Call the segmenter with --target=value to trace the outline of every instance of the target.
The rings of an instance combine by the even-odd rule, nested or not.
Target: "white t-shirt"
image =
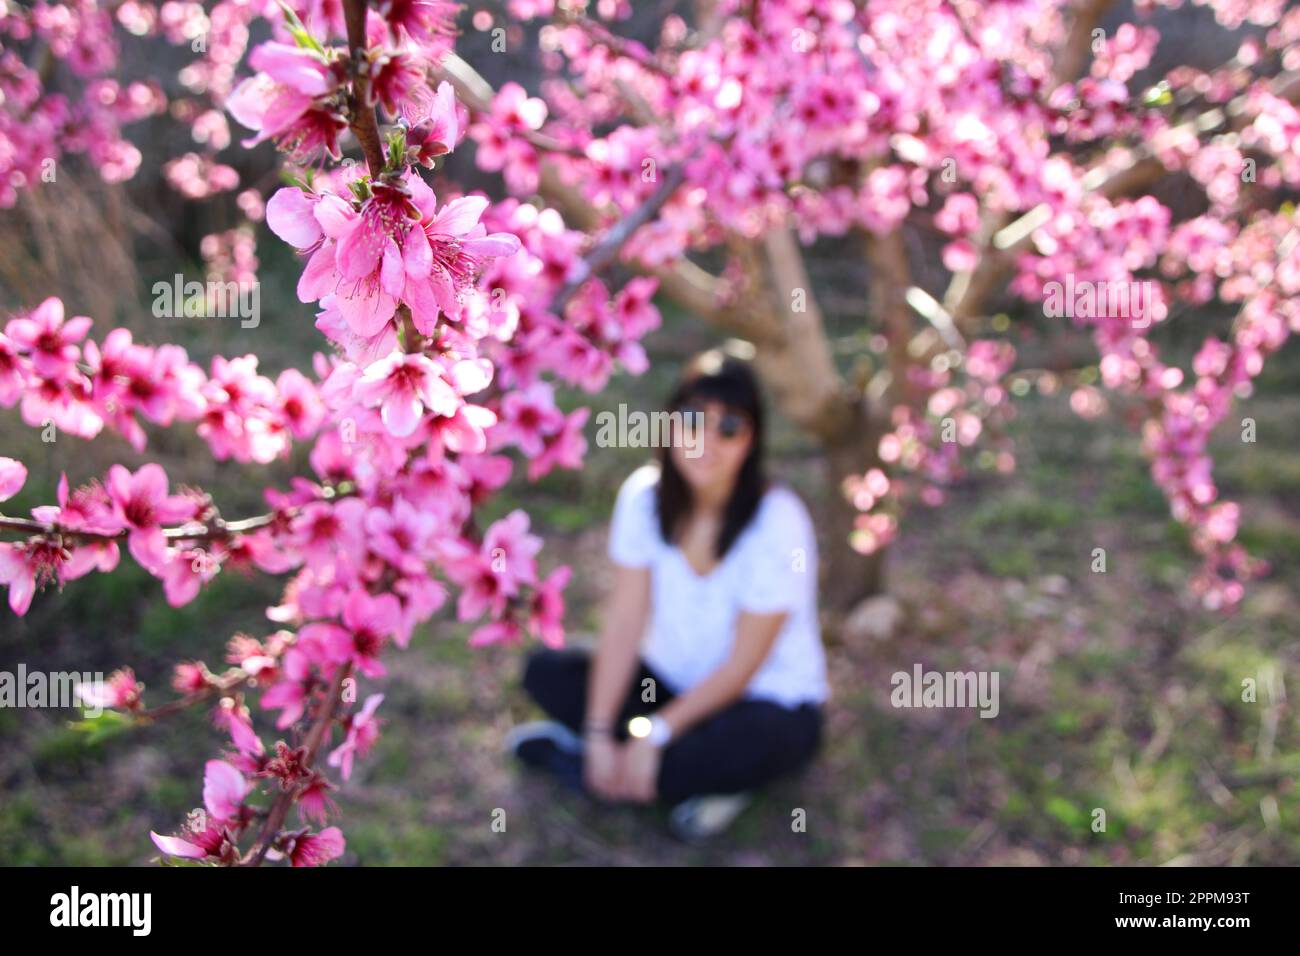
[[[609,557],[619,565],[650,568],[652,589],[649,620],[640,650],[644,660],[677,694],[697,684],[723,664],[731,651],[740,611],[788,614],[770,653],[746,688],[745,697],[771,700],[791,708],[805,702],[823,703],[829,694],[817,612],[817,554],[812,523],[802,501],[791,491],[781,486],[768,488],[756,513],[718,565],[708,575],[698,575],[679,548],[662,540],[657,519],[658,468],[649,464],[630,475],[618,493],[610,530]]]

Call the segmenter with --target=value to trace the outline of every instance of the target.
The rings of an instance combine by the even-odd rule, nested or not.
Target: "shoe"
[[[505,739],[506,749],[527,766],[551,773],[567,785],[582,790],[582,741],[573,731],[559,722],[543,720],[518,725],[508,732]]]
[[[690,798],[676,805],[669,814],[669,828],[675,836],[687,843],[699,843],[723,833],[752,801],[752,796],[748,792],[728,795],[707,795]]]

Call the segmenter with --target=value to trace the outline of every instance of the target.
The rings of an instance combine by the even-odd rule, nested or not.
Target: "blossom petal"
[[[151,830],[150,836],[156,846],[166,855],[192,859],[203,859],[208,855],[206,850],[194,844],[176,837],[162,836]]]
[[[314,214],[315,202],[297,187],[286,187],[277,191],[266,204],[266,223],[278,237],[298,249],[308,248],[323,237],[323,229]]]
[[[410,395],[391,395],[382,405],[381,418],[385,426],[394,437],[402,438],[411,435],[419,425],[423,410],[423,405],[419,399]]]
[[[27,479],[27,469],[22,463],[14,459],[6,457],[0,457],[0,502],[12,497],[20,491]]]
[[[459,237],[469,232],[478,222],[489,203],[487,198],[482,196],[465,196],[452,201],[438,214],[430,228],[436,234],[443,234]]]

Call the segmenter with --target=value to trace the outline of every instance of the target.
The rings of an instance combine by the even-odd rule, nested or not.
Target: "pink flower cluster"
[[[295,188],[282,189],[268,202],[267,217],[273,232],[310,257],[297,290],[303,302],[322,302],[324,331],[355,355],[379,356],[396,343],[396,329],[392,320],[399,306],[408,308],[417,333],[431,335],[441,315],[460,320],[466,293],[473,289],[487,259],[513,255],[519,248],[519,239],[507,233],[488,234],[479,220],[488,200],[480,197],[461,197],[439,208],[434,194],[418,175],[409,171],[402,180],[371,185],[369,195],[357,205],[331,193],[307,193]]]
[[[247,23],[258,14],[256,6],[236,0],[219,0],[205,11],[200,5],[139,0],[109,5],[90,0],[9,6],[0,17],[0,194],[0,208],[13,206],[20,191],[58,182],[61,166],[69,157],[80,156],[108,183],[133,178],[142,163],[141,151],[124,136],[123,128],[171,108],[171,115],[191,125],[195,142],[204,150],[176,160],[169,174],[185,194],[227,188],[232,171],[212,161],[214,153],[227,145],[229,137],[224,118],[211,105],[230,91],[232,78],[248,42]],[[195,95],[176,98],[169,104],[161,83],[137,81],[123,84],[109,77],[118,65],[124,45],[139,37],[157,37],[188,50],[192,60],[180,73],[181,84]],[[130,36],[122,42],[114,27],[120,27]]]
[[[137,451],[147,443],[143,422],[165,427],[177,422],[193,422],[218,460],[268,462],[286,453],[293,440],[312,437],[324,412],[314,386],[296,370],[286,370],[274,381],[258,373],[256,355],[233,359],[213,358],[209,375],[189,361],[184,348],[172,345],[153,347],[136,343],[127,329],[113,329],[100,344],[86,337],[92,322],[85,317],[66,318],[62,301],[51,297],[27,314],[10,319],[0,334],[0,407],[19,405],[24,422],[36,428],[52,427],[82,438],[93,438],[106,426],[123,435]]]
[[[637,373],[647,364],[638,340],[658,324],[653,280],[636,280],[614,294],[580,268],[581,237],[551,215],[513,202],[494,210],[483,197],[452,194],[441,203],[419,173],[456,147],[463,121],[450,85],[423,92],[426,59],[448,47],[451,5],[427,0],[393,1],[369,15],[363,67],[347,51],[308,39],[303,22],[343,33],[338,6],[313,7],[275,22],[281,37],[257,47],[249,61],[257,73],[239,84],[205,57],[188,79],[221,95],[234,118],[294,158],[337,155],[356,70],[365,69],[367,102],[401,123],[387,135],[383,169],[323,171],[269,197],[240,192],[239,207],[305,256],[298,297],[320,305],[317,324],[337,351],[316,361],[313,379],[291,368],[272,380],[259,373],[256,357],[216,358],[206,373],[175,346],[144,346],[117,328],[100,343],[88,338],[90,318],[67,318],[57,298],[9,321],[0,337],[0,405],[20,405],[26,422],[92,439],[107,425],[142,450],[149,428],[191,422],[217,458],[265,462],[284,455],[293,441],[309,442],[313,479],[299,478],[286,490],[267,489],[265,515],[228,521],[208,494],[173,484],[160,466],[112,467],[104,478],[74,488],[62,477],[54,504],[35,506],[29,519],[0,516],[0,526],[24,538],[0,545],[0,578],[15,613],[27,613],[37,589],[117,567],[123,550],[160,581],[169,604],[184,605],[220,574],[236,569],[289,576],[281,600],[267,615],[281,628],[261,641],[239,634],[230,644],[226,674],[195,661],[178,666],[174,683],[185,705],[209,701],[232,749],[207,767],[203,809],[178,837],[153,836],[167,855],[226,864],[284,858],[297,865],[324,863],[344,851],[338,829],[253,832],[251,798],[259,788],[319,826],[335,811],[315,750],[346,779],[379,735],[378,693],[358,707],[339,687],[385,674],[384,650],[402,646],[452,598],[457,619],[477,623],[469,640],[476,645],[532,638],[560,645],[568,567],[541,573],[527,515],[517,511],[475,533],[474,509],[510,478],[510,447],[527,455],[529,476],[582,463],[586,409],[561,414],[548,377],[593,391],[602,387],[617,363]],[[224,53],[242,50],[245,19],[217,5],[205,23],[130,3],[119,14],[140,33],[160,30],[177,43],[222,19]],[[212,279],[252,282],[258,268],[251,232],[245,227],[205,237],[202,251]],[[167,177],[191,199],[238,187],[210,152],[194,152],[170,163]],[[147,718],[142,686],[126,668],[93,693],[101,704]],[[205,146],[219,150],[229,138],[224,120],[188,101],[176,108]],[[20,494],[28,474],[21,462],[0,459],[0,498]],[[289,738],[268,746],[255,726],[254,701]],[[580,275],[561,315],[546,306]]]
[[[962,452],[985,443],[989,465],[1001,474],[1014,470],[1015,458],[1008,439],[1000,433],[1000,426],[1015,414],[1005,382],[1015,363],[1016,349],[1005,340],[979,340],[969,344],[958,368],[912,369],[908,383],[913,401],[894,405],[889,428],[879,441],[878,452],[881,463],[895,472],[891,479],[880,467],[846,478],[842,491],[861,514],[856,520],[850,544],[861,553],[873,553],[888,544],[897,535],[898,515],[914,499],[932,507],[945,502],[945,488],[963,476]]]

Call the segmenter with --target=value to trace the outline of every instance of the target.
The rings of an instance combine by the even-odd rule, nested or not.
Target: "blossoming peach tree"
[[[782,413],[820,444],[826,466],[825,527],[851,529],[846,547],[833,551],[824,596],[841,609],[882,586],[882,556],[908,506],[943,503],[946,487],[973,467],[996,475],[1016,467],[1005,428],[1019,394],[1067,389],[1074,410],[1092,418],[1112,408],[1140,428],[1154,479],[1202,560],[1190,592],[1211,609],[1235,606],[1250,578],[1267,570],[1236,543],[1239,507],[1220,498],[1208,451],[1211,435],[1250,392],[1264,362],[1300,325],[1295,304],[1300,254],[1289,192],[1299,183],[1300,12],[1277,0],[1204,0],[1195,35],[1233,53],[1224,63],[1160,31],[1189,13],[1183,0],[1138,0],[1130,9],[1107,0],[803,0],[762,3],[714,0],[672,6],[648,46],[613,28],[631,4],[520,0],[507,6],[516,17],[540,20],[541,99],[510,82],[495,90],[454,54],[443,69],[482,120],[471,129],[481,166],[501,172],[516,195],[539,194],[571,222],[601,236],[587,261],[601,263],[615,256],[657,280],[660,295],[716,329],[747,341]],[[834,341],[804,251],[817,241],[862,257],[867,328],[855,341]],[[1019,365],[1014,321],[998,303],[1019,299],[1021,313],[1038,308],[1095,360],[1051,370]],[[1191,322],[1212,330],[1190,363],[1162,357],[1162,344]],[[1204,307],[1236,316],[1223,332],[1204,320]],[[480,13],[474,24],[508,40],[511,33]],[[1183,192],[1176,211],[1159,199],[1174,184]]]
[[[519,510],[475,533],[474,509],[506,481],[513,465],[501,450],[514,445],[527,456],[530,477],[581,464],[585,411],[559,412],[548,377],[599,390],[617,361],[636,371],[645,364],[637,340],[658,322],[651,280],[635,279],[614,296],[594,277],[552,308],[577,263],[580,237],[531,205],[467,195],[437,197],[421,174],[458,145],[463,119],[451,84],[429,80],[452,40],[453,4],[416,0],[369,9],[363,0],[294,11],[271,4],[218,3],[208,14],[205,68],[214,87],[239,58],[254,16],[270,21],[275,36],[250,52],[252,75],[228,90],[224,108],[255,133],[244,145],[272,139],[294,165],[294,183],[273,193],[263,211],[271,231],[302,253],[299,299],[318,306],[317,326],[335,348],[308,376],[290,369],[272,381],[259,373],[257,357],[215,358],[206,372],[175,345],[141,345],[123,328],[91,339],[91,318],[67,316],[57,297],[8,322],[0,339],[0,403],[20,406],[24,421],[90,439],[107,426],[143,450],[145,427],[193,425],[217,459],[265,463],[308,441],[313,476],[267,492],[268,513],[233,521],[201,490],[173,491],[162,466],[115,467],[75,487],[63,476],[55,503],[0,522],[21,540],[0,545],[0,574],[14,612],[24,614],[39,586],[115,569],[123,552],[160,581],[168,603],[182,606],[216,575],[241,567],[289,577],[282,602],[267,613],[282,629],[260,640],[238,634],[229,645],[225,670],[187,662],[174,671],[178,699],[149,710],[131,669],[115,672],[92,703],[150,721],[183,707],[213,703],[232,752],[206,765],[204,803],[178,835],[152,837],[167,857],[257,865],[269,856],[308,866],[337,858],[345,846],[338,827],[320,828],[335,809],[321,758],[344,778],[377,738],[379,693],[358,700],[356,680],[383,676],[385,646],[400,645],[459,589],[455,607],[462,621],[482,620],[470,643],[513,641],[525,634],[558,644],[568,567],[542,575],[535,560],[541,544]],[[185,35],[184,23],[206,15],[195,5],[82,3],[5,11],[6,40],[36,44],[88,82],[80,104],[42,90],[44,77],[4,51],[5,133],[8,188],[40,180],[41,157],[85,151],[108,179],[128,175],[136,159],[117,129],[156,96],[102,77],[113,65],[113,19],[128,29]],[[0,458],[0,498],[13,497],[27,477],[21,462]],[[253,700],[287,737],[268,747],[253,720]],[[343,142],[349,131],[364,156],[361,164],[343,161]],[[197,125],[221,127],[221,116],[199,115]]]
[[[582,465],[586,411],[560,412],[556,385],[599,391],[617,366],[637,374],[647,362],[638,340],[659,324],[656,293],[752,346],[782,412],[822,443],[833,489],[830,527],[845,528],[860,562],[832,561],[856,594],[878,582],[879,556],[911,501],[937,503],[968,460],[1009,471],[1015,458],[999,427],[1026,381],[1004,319],[990,315],[994,293],[1012,293],[1090,334],[1099,355],[1097,380],[1072,383],[1075,410],[1096,415],[1105,389],[1140,420],[1153,475],[1205,561],[1192,586],[1209,606],[1231,606],[1259,566],[1236,544],[1237,506],[1219,499],[1206,449],[1211,432],[1296,327],[1300,258],[1292,210],[1275,197],[1300,183],[1300,13],[1275,0],[1204,0],[1224,29],[1250,28],[1230,62],[1209,71],[1183,66],[1139,86],[1161,39],[1148,16],[1179,1],[1135,3],[1137,22],[1102,30],[1106,0],[700,0],[682,12],[667,4],[653,49],[614,29],[633,12],[625,0],[509,0],[507,19],[481,9],[465,19],[505,54],[535,25],[544,77],[537,98],[513,81],[495,89],[456,51],[459,5],[438,0],[259,0],[6,3],[0,9],[0,206],[44,184],[64,158],[81,157],[111,183],[132,177],[142,157],[121,130],[168,106],[158,83],[117,81],[119,31],[192,49],[171,114],[189,122],[197,149],[164,165],[166,179],[188,198],[239,189],[239,175],[218,156],[232,141],[227,116],[285,154],[288,185],[265,198],[255,188],[238,191],[239,208],[301,254],[297,293],[332,348],[311,369],[264,377],[253,354],[196,366],[179,346],[138,344],[124,328],[97,338],[54,297],[11,319],[0,335],[0,405],[18,407],[25,423],[91,439],[107,427],[143,450],[149,429],[192,425],[217,459],[265,464],[308,442],[312,474],[267,491],[264,515],[225,517],[216,496],[172,484],[159,464],[60,479],[56,502],[1,521],[0,572],[13,612],[24,614],[39,587],[115,569],[125,550],[178,606],[234,567],[288,578],[268,636],[231,638],[224,669],[186,662],[175,669],[176,700],[148,708],[131,669],[116,672],[96,700],[129,722],[212,704],[229,752],[207,764],[201,809],[174,835],[153,835],[164,856],[225,864],[322,864],[344,852],[326,766],[345,779],[378,736],[380,694],[359,694],[357,682],[384,675],[384,656],[451,600],[477,643],[562,639],[564,566],[542,575],[527,515],[517,511],[479,531],[474,511],[509,479],[517,449],[531,477]],[[870,305],[870,342],[850,379],[837,363],[804,262],[803,245],[858,234]],[[1161,360],[1155,337],[1188,307],[1217,300],[1239,309],[1229,334],[1207,339],[1187,371]],[[500,175],[509,198],[432,191],[427,175],[468,136],[479,168]],[[205,239],[208,266],[228,279],[256,277],[246,231]],[[1145,188],[1172,173],[1203,188],[1204,204],[1181,222]],[[0,501],[23,487],[25,466],[0,458]],[[602,277],[615,262],[639,274],[614,292]],[[936,241],[944,290],[922,260]]]

